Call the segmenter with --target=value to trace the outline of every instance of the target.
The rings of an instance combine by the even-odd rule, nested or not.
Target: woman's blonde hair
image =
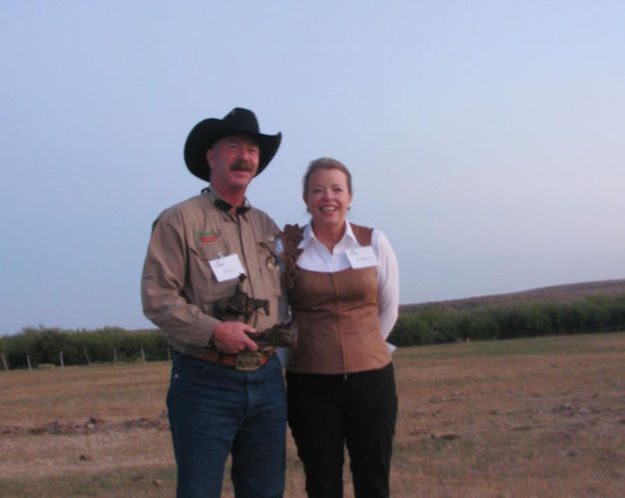
[[[309,191],[309,185],[310,178],[315,171],[322,169],[336,169],[344,173],[347,179],[348,192],[352,195],[352,177],[350,172],[344,164],[334,158],[323,157],[312,161],[309,165],[303,178],[303,194],[307,195]]]

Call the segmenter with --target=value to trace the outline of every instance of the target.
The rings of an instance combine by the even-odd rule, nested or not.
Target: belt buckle
[[[247,351],[240,353],[236,356],[235,365],[236,370],[241,371],[247,372],[254,371],[258,370],[263,364],[263,354],[259,352]]]

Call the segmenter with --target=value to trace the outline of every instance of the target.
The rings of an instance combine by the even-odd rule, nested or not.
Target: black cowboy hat
[[[206,159],[206,151],[216,142],[220,139],[230,135],[244,134],[253,137],[258,143],[260,151],[257,175],[266,167],[276,153],[281,141],[281,132],[274,135],[261,134],[256,116],[252,111],[242,108],[235,108],[222,119],[211,118],[201,121],[192,129],[187,138],[184,149],[184,158],[187,166],[191,173],[200,178],[210,182],[211,171]]]

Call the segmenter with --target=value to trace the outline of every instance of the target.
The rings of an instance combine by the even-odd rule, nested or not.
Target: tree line
[[[133,332],[117,327],[107,327],[95,330],[65,330],[57,328],[26,328],[16,335],[0,337],[0,351],[6,364],[4,368],[17,368],[36,367],[43,364],[64,365],[81,365],[93,362],[124,362],[142,359],[146,361],[168,360],[170,353],[164,334],[157,330]]]
[[[566,303],[507,304],[475,309],[459,310],[436,308],[401,314],[389,338],[390,342],[400,347],[472,340],[492,340],[552,335],[560,335],[625,330],[625,294],[616,296],[595,296]],[[80,365],[95,362],[153,361],[170,359],[171,352],[164,334],[157,330],[135,332],[116,327],[107,327],[95,330],[68,330],[40,327],[23,329],[18,335],[0,337],[0,351],[5,368],[17,368],[36,367],[43,364],[64,365]]]
[[[412,313],[401,313],[389,338],[390,342],[398,346],[424,345],[471,340],[492,340],[531,337],[547,335],[567,335],[621,330],[625,330],[625,294],[614,296],[599,295],[564,303],[547,302],[528,304],[508,304],[474,309],[454,310],[439,308],[432,308]]]

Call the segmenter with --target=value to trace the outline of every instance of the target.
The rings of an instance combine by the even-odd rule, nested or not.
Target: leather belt
[[[191,356],[212,363],[217,363],[225,366],[234,367],[236,370],[248,372],[257,370],[264,366],[275,353],[275,348],[271,347],[255,352],[250,351],[246,351],[236,354],[229,354],[211,350],[185,353]]]

